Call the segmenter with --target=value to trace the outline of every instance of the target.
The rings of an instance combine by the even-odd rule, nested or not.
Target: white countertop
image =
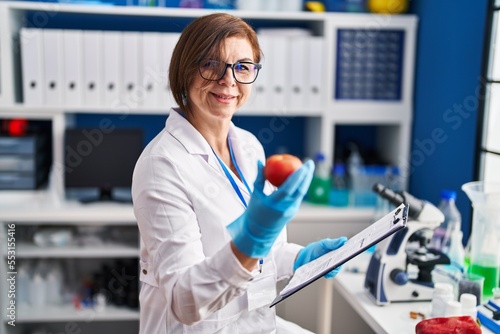
[[[364,288],[365,273],[354,273],[347,270],[343,270],[334,278],[334,288],[350,305],[375,333],[404,334],[414,334],[416,324],[423,318],[413,319],[410,318],[410,312],[413,311],[424,314],[426,318],[430,318],[431,302],[422,302],[392,303],[387,305],[381,306],[376,305],[369,294]],[[364,253],[357,258],[357,263],[362,265],[362,261],[368,259],[370,254]],[[493,333],[483,326],[482,329],[483,333]]]

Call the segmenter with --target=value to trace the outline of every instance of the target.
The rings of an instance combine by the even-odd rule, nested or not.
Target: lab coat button
[[[144,275],[147,275],[147,270],[145,269],[143,269],[142,272]]]

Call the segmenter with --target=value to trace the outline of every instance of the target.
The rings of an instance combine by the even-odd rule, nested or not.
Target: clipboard
[[[377,243],[406,227],[407,223],[409,205],[401,204],[392,211],[357,234],[348,240],[342,247],[327,253],[320,257],[302,266],[297,269],[287,285],[281,290],[269,307],[272,307],[323,276],[332,270],[345,263]]]

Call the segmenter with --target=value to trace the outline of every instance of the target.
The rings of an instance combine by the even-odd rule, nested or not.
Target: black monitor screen
[[[143,129],[125,129],[77,128],[66,130],[64,151],[65,163],[65,188],[97,188],[100,192],[100,200],[110,199],[112,189],[117,188],[131,187],[133,170],[136,162],[143,149]]]

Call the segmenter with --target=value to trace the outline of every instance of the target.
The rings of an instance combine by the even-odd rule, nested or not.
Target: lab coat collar
[[[172,108],[169,113],[166,123],[166,130],[183,145],[189,154],[200,155],[209,165],[220,173],[224,173],[210,146],[203,136],[181,115],[182,111],[177,108]],[[253,175],[248,165],[244,161],[245,157],[244,144],[238,137],[235,125],[231,122],[228,135],[230,138],[235,158],[239,166],[249,185],[252,186],[253,182],[253,178],[248,179]],[[249,194],[246,188],[238,178],[234,178],[240,189],[243,193]]]
[[[207,162],[209,157],[212,152],[211,147],[201,134],[181,115],[182,111],[177,108],[172,108],[169,113],[166,123],[166,130],[180,142],[184,146],[188,153],[202,155]]]

